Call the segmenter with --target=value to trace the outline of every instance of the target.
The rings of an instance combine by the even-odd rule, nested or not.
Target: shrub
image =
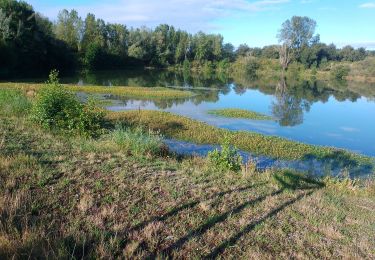
[[[210,162],[217,170],[222,171],[233,171],[237,172],[237,171],[241,170],[242,158],[238,153],[238,150],[230,145],[230,138],[227,136],[225,136],[220,150],[216,149],[215,150],[208,153],[208,158]]]
[[[334,67],[331,71],[331,77],[336,80],[343,80],[349,75],[350,69],[349,67],[342,65],[341,65]]]
[[[111,139],[118,145],[127,152],[131,153],[131,154],[139,156],[144,155],[151,155],[151,156],[163,153],[164,145],[162,141],[163,137],[158,133],[154,132],[150,130],[146,132],[141,128],[132,129],[123,127],[119,125],[117,125],[115,130],[110,134]]]
[[[104,115],[104,111],[96,106],[93,100],[90,100],[86,105],[81,103],[75,95],[67,90],[59,83],[57,71],[52,71],[46,84],[37,95],[37,98],[32,109],[32,114],[31,118],[36,122],[48,129],[54,128],[70,132],[75,132],[81,135],[88,136],[95,136],[100,133]]]
[[[23,93],[17,90],[1,90],[0,88],[0,114],[9,116],[10,115],[14,115],[19,116],[27,113],[31,107],[31,103]]]

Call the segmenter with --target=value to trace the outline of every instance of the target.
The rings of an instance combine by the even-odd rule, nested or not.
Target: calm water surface
[[[144,86],[152,87],[159,86],[187,89],[194,92],[195,96],[191,98],[166,101],[150,101],[130,100],[106,95],[105,98],[114,101],[108,108],[115,111],[134,109],[142,109],[161,110],[171,112],[206,122],[212,125],[232,130],[243,130],[253,131],[268,135],[275,135],[310,144],[329,146],[348,149],[366,155],[375,156],[375,85],[371,85],[340,82],[288,82],[281,80],[263,81],[243,78],[237,79],[229,79],[221,76],[179,74],[163,71],[116,71],[114,72],[99,72],[64,78],[64,83],[87,84],[96,84],[108,87],[117,85]],[[251,110],[275,117],[275,121],[260,121],[244,119],[230,119],[209,115],[206,111],[219,108],[238,108]]]

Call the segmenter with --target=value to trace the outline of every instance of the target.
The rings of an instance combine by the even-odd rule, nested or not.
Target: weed
[[[215,149],[215,150],[208,153],[208,158],[210,162],[217,170],[222,171],[233,171],[237,172],[237,171],[241,170],[242,158],[238,153],[238,150],[231,145],[230,142],[230,138],[229,136],[225,136],[222,141],[221,150]]]

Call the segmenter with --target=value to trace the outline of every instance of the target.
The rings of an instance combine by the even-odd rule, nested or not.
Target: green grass
[[[228,133],[196,121],[170,114],[147,111],[124,113],[109,113],[108,119],[134,125],[135,129],[108,125],[106,134],[97,139],[64,135],[44,129],[28,120],[26,106],[17,106],[21,93],[14,92],[6,96],[19,95],[9,100],[21,110],[6,110],[9,106],[2,106],[0,116],[0,259],[7,259],[76,259],[117,258],[134,259],[157,258],[246,258],[310,258],[319,259],[342,258],[375,258],[375,186],[373,180],[354,181],[328,178],[317,180],[289,170],[259,172],[254,168],[241,167],[240,172],[216,171],[206,158],[176,158],[166,153],[149,153],[157,150],[161,143],[160,133],[141,130],[139,126],[161,129],[163,133],[184,138],[196,136],[202,138],[205,131],[215,137]]]
[[[151,88],[145,87],[118,86],[113,87],[95,86],[88,86],[66,85],[65,83],[64,87],[68,90],[75,92],[83,92],[91,94],[108,94],[125,97],[139,99],[150,99],[161,100],[170,99],[187,98],[193,96],[192,92],[167,88],[159,87],[155,87]],[[43,84],[27,83],[0,83],[0,88],[13,89],[18,89],[30,93],[36,92],[43,87]]]
[[[375,258],[375,234],[373,224],[375,220],[375,185],[370,181],[363,187],[356,186],[356,182],[332,180],[314,180],[290,171],[262,172],[251,171],[244,173],[218,172],[208,166],[206,159],[192,158],[178,160],[168,157],[145,157],[127,153],[108,135],[97,140],[63,136],[43,130],[21,117],[7,116],[0,116],[0,259],[38,258],[115,258],[138,259],[162,257],[199,259],[204,257],[237,258],[304,258],[324,259],[335,258]]]
[[[163,143],[162,136],[155,132],[151,131],[146,131],[141,128],[132,129],[121,127],[119,124],[116,129],[110,132],[109,137],[111,140],[119,146],[126,152],[137,155],[151,155],[162,154],[164,147]]]
[[[208,113],[214,115],[223,117],[234,118],[244,118],[254,120],[273,120],[273,117],[269,116],[256,112],[248,110],[231,108],[223,108],[225,109],[221,109],[209,110]]]
[[[160,132],[167,137],[187,141],[203,144],[220,144],[223,137],[227,135],[231,140],[231,144],[236,146],[238,149],[251,152],[255,154],[284,159],[297,159],[314,158],[328,160],[336,160],[336,163],[341,162],[343,167],[354,165],[365,164],[374,165],[374,158],[367,157],[346,151],[328,147],[310,145],[273,136],[267,136],[253,132],[243,131],[231,131],[211,126],[205,123],[167,112],[153,111],[143,111],[109,112],[107,118],[114,123],[119,122],[125,122],[134,126],[142,126]]]
[[[15,114],[16,115],[21,115],[31,108],[31,102],[19,91],[15,91],[0,89],[0,114],[5,115]]]

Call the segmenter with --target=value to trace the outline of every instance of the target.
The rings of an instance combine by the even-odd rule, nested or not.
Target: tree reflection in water
[[[287,85],[285,77],[281,77],[280,81],[277,85],[275,91],[275,101],[272,102],[272,113],[281,126],[295,126],[303,123],[304,111],[308,112],[310,108],[310,103],[298,96],[290,93],[288,91]]]

